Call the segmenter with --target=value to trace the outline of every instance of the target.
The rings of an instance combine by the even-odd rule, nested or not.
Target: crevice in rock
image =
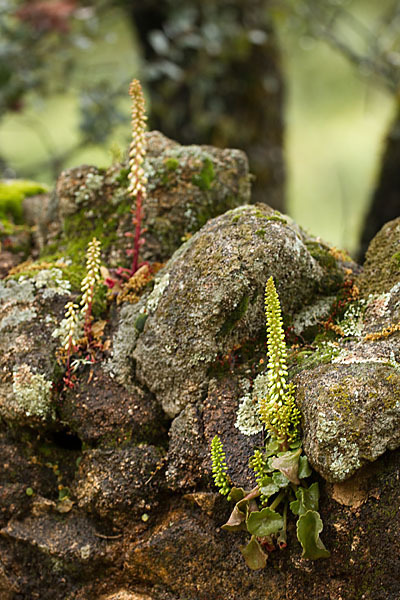
[[[77,450],[82,451],[82,442],[80,438],[68,428],[64,429],[53,433],[49,436],[49,440],[54,443],[58,447],[67,450]]]

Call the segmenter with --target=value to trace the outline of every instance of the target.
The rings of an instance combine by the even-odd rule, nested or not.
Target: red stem
[[[138,269],[138,264],[140,244],[141,229],[142,213],[142,193],[143,192],[139,191],[136,197],[136,202],[135,221],[135,231],[133,249],[132,272],[132,276]]]

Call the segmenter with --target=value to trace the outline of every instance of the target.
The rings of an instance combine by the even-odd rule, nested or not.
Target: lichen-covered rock
[[[297,379],[297,390],[296,399],[303,415],[304,449],[313,467],[328,481],[341,481],[347,479],[366,462],[375,460],[388,449],[392,450],[400,446],[400,372],[389,364],[374,362],[357,362],[349,364],[323,365],[312,370],[302,372]]]
[[[55,379],[55,351],[58,343],[51,335],[61,317],[63,305],[68,288],[62,287],[43,287],[42,283],[36,284],[35,280],[16,282],[12,280],[5,283],[0,282],[0,415],[7,421],[30,426],[48,426],[55,418],[55,411],[53,383]]]
[[[162,451],[154,446],[140,445],[140,446],[123,448],[91,450],[84,453],[73,487],[74,493],[78,500],[79,506],[102,517],[118,520],[119,516],[139,519],[141,515],[151,512],[157,505],[156,498],[160,491],[160,480],[164,464]]]
[[[144,207],[142,260],[166,261],[181,244],[183,239],[198,230],[211,218],[250,200],[250,183],[247,159],[244,153],[238,150],[222,150],[207,146],[183,146],[168,139],[158,132],[147,133],[148,153],[143,165],[148,179],[148,193]],[[109,267],[126,266],[130,263],[126,255],[127,243],[126,233],[133,233],[131,208],[134,202],[127,192],[128,180],[128,163],[104,170],[86,166],[64,171],[57,182],[56,193],[51,199],[45,225],[48,229],[47,243],[52,245],[44,252],[68,256],[75,261],[80,259],[89,240],[95,235],[102,240],[103,252]],[[78,229],[80,234],[78,241],[74,234]],[[43,222],[39,225],[43,231]]]
[[[342,481],[349,477],[366,462],[374,461],[388,449],[392,450],[400,446],[400,438],[398,434],[400,414],[400,307],[398,299],[400,287],[400,271],[397,267],[395,251],[399,246],[399,219],[386,225],[371,243],[364,271],[357,277],[356,284],[361,290],[361,294],[348,305],[341,320],[335,325],[341,336],[334,343],[328,341],[319,346],[316,356],[310,355],[303,364],[301,373],[296,377],[297,389],[296,397],[303,416],[304,448],[313,467],[328,481]]]
[[[157,275],[155,289],[136,305],[122,308],[119,327],[114,340],[112,370],[120,382],[127,384],[134,364],[136,368],[136,377],[154,393],[168,415],[174,416],[189,402],[201,399],[207,391],[209,369],[219,356],[228,354],[236,347],[250,340],[259,338],[264,330],[264,288],[266,280],[272,275],[276,283],[284,314],[293,314],[305,303],[309,303],[321,287],[326,271],[307,249],[308,237],[289,219],[275,214],[268,206],[262,204],[238,208],[212,220],[177,251],[165,268]]]
[[[357,268],[342,253],[307,235],[288,218],[263,205],[242,206],[211,220],[181,246],[145,289],[138,303],[113,305],[107,314],[106,300],[98,301],[104,316],[88,352],[74,357],[74,386],[68,390],[56,384],[62,376],[55,362],[65,301],[75,299],[83,267],[55,261],[61,251],[84,250],[87,237],[105,230],[105,256],[118,265],[127,245],[115,236],[115,229],[131,223],[124,173],[119,166],[106,172],[87,167],[65,172],[59,182],[56,228],[63,222],[66,228],[52,231],[55,257],[44,264],[22,264],[22,280],[0,282],[0,528],[0,599],[29,598],[73,600],[200,600],[204,599],[267,600],[399,600],[400,561],[393,549],[399,545],[400,385],[400,281],[390,265],[396,248],[396,227],[388,224],[382,270],[389,273],[381,287],[370,288],[379,272],[371,254],[364,275],[360,276],[361,298],[353,281]],[[223,442],[229,476],[235,485],[252,489],[256,482],[248,461],[255,448],[263,445],[263,433],[254,424],[254,392],[266,385],[264,286],[270,274],[275,278],[288,333],[302,336],[288,354],[290,376],[296,373],[296,397],[303,416],[304,446],[319,482],[323,542],[332,554],[326,561],[304,561],[296,536],[295,520],[288,516],[286,549],[271,551],[264,570],[249,571],[239,550],[248,537],[245,531],[233,534],[220,529],[233,508],[213,485],[209,451],[211,441],[217,433]],[[174,218],[180,237],[193,215],[183,203],[199,190],[199,208],[213,198],[229,206],[227,189],[239,185],[239,166],[229,170],[235,154],[196,148],[182,148],[158,134],[152,134],[147,167],[154,165],[148,213],[157,221],[165,199],[163,219]],[[169,230],[160,242],[168,253],[181,242]],[[86,218],[84,235],[77,240],[78,218]],[[150,255],[160,251],[148,237]],[[175,193],[179,194],[179,206],[173,203]],[[197,211],[195,228],[202,225]],[[203,150],[213,159],[203,161]]]
[[[364,298],[368,298],[369,294],[384,294],[390,292],[394,285],[400,281],[400,218],[387,223],[373,239],[368,249],[362,273],[359,278],[358,283],[361,292]]]

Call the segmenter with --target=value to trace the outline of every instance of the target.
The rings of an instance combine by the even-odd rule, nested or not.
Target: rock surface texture
[[[40,237],[53,245],[38,262],[25,263],[0,281],[0,474],[0,600],[260,600],[397,600],[400,596],[400,561],[396,549],[400,541],[399,486],[400,456],[400,219],[387,224],[372,243],[363,272],[347,256],[310,236],[288,218],[262,204],[250,205],[246,160],[242,152],[179,146],[159,134],[151,134],[148,167],[150,186],[144,259],[168,261],[141,290],[135,303],[117,301],[100,290],[94,305],[94,336],[89,349],[72,354],[73,378],[67,379],[60,349],[65,302],[79,300],[82,266],[75,268],[89,235],[105,236],[102,259],[109,270],[125,261],[124,236],[131,218],[126,200],[123,166],[113,167],[105,173],[89,166],[63,173],[48,206],[55,218],[51,228]],[[320,487],[320,512],[324,526],[321,537],[332,556],[321,561],[302,560],[294,523],[288,519],[288,547],[270,553],[265,569],[249,571],[239,551],[247,535],[220,530],[232,508],[212,484],[209,443],[218,432],[225,447],[230,476],[235,484],[250,489],[256,484],[248,460],[263,434],[244,435],[237,426],[237,407],[262,380],[267,360],[263,302],[264,283],[272,274],[280,297],[288,341],[289,374],[296,385],[295,398],[302,415],[303,445]],[[78,241],[73,233],[81,219],[88,220]]]

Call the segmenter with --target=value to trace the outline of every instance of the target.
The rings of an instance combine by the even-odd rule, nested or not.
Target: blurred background
[[[61,169],[85,163],[103,167],[125,156],[130,137],[130,101],[127,91],[132,77],[141,79],[149,102],[150,126],[183,143],[203,143],[242,148],[247,152],[254,177],[254,197],[290,214],[305,229],[361,258],[367,243],[384,222],[400,215],[400,0],[158,0],[125,1],[45,0],[0,0],[0,178],[28,178],[53,185]]]

